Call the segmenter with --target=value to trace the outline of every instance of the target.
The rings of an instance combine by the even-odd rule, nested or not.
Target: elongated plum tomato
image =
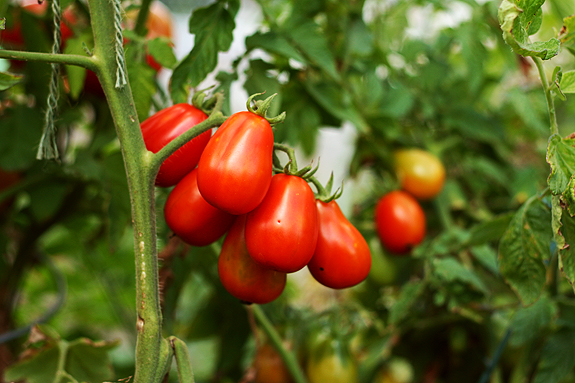
[[[287,273],[298,271],[307,265],[313,255],[316,246],[318,234],[318,217],[315,205],[315,195],[306,181],[298,176],[282,174],[276,174],[272,179],[267,193],[260,205],[248,214],[246,226],[246,243],[249,253],[253,260],[267,268]]]
[[[394,253],[399,254],[403,254],[408,253],[411,249],[422,241],[425,235],[426,229],[426,224],[425,213],[415,198],[405,191],[393,191],[383,196],[378,202],[375,208],[375,222],[378,235],[385,248]]]
[[[347,220],[335,200],[326,203],[316,199],[319,222],[319,234],[315,251],[308,265],[309,270],[314,278],[323,285],[335,289],[341,289],[353,286],[363,281],[369,273],[371,266],[371,255],[369,247],[366,241],[359,231]]]
[[[197,169],[194,169],[179,182],[170,193],[166,202],[164,209],[164,214],[167,225],[173,232],[185,242],[193,246],[205,246],[214,242],[224,235],[234,221],[235,216],[220,210],[207,203],[199,192],[197,185]]]
[[[445,179],[445,169],[442,163],[437,156],[427,151],[415,148],[398,150],[394,153],[395,167],[397,176],[401,184],[402,189],[408,192],[418,199],[423,200],[434,198],[442,190]]]
[[[236,218],[225,239],[222,247],[218,262],[218,271],[220,279],[225,289],[233,296],[245,303],[252,303],[263,304],[271,302],[281,295],[285,287],[287,277],[286,274],[265,268],[252,260],[248,253],[245,241],[245,231],[246,215],[241,215]]]
[[[223,210],[236,215],[248,213],[257,207],[264,198],[268,190],[272,176],[273,132],[270,124],[266,119],[254,113],[245,111],[236,113],[229,117],[217,130],[203,152],[198,165],[198,183],[201,194],[209,203]]]
[[[180,103],[162,110],[151,116],[141,123],[141,130],[147,149],[152,152],[156,153],[172,140],[206,119],[207,115],[200,110],[188,104]],[[155,183],[158,187],[169,187],[175,185],[197,165],[203,150],[210,139],[211,131],[209,130],[192,139],[184,145],[164,161],[159,170]]]

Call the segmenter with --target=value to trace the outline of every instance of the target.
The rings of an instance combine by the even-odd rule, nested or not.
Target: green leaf
[[[426,284],[422,281],[408,281],[402,288],[400,294],[397,300],[390,310],[389,319],[390,324],[396,325],[406,317],[410,315],[411,309],[422,293],[424,292]]]
[[[272,70],[277,69],[274,65],[259,59],[249,61],[249,67],[246,71],[247,76],[244,85],[244,87],[249,94],[260,93],[264,91],[268,94],[273,94],[277,93],[280,98],[281,94],[280,90],[281,86],[276,76],[271,74]],[[268,114],[272,116],[279,114],[278,112],[281,101],[272,103],[271,106],[272,110],[270,110]]]
[[[575,218],[569,214],[567,210],[563,210],[560,233],[564,239],[564,243],[560,247],[558,242],[559,256],[559,264],[560,268],[575,290]]]
[[[194,46],[192,50],[178,65],[174,70],[171,80],[171,97],[175,103],[187,101],[190,86],[194,87],[200,84],[210,72],[216,68],[219,51],[228,51],[233,40],[233,31],[235,27],[234,16],[237,11],[235,7],[226,7],[226,2],[219,1],[207,7],[196,9],[190,19],[190,33],[194,34]],[[234,5],[237,1],[231,1]]]
[[[546,278],[546,269],[543,262],[550,258],[550,244],[553,238],[551,227],[551,211],[543,202],[533,196],[517,211],[500,242],[499,249],[499,257],[500,271],[505,280],[516,292],[524,305],[530,305],[538,299],[545,284]]]
[[[575,173],[575,139],[569,138],[562,138],[557,134],[555,134],[550,137],[548,145],[547,154],[546,158],[551,167],[551,172],[548,179],[548,184],[553,195],[560,195],[567,191],[572,178]]]
[[[544,296],[532,305],[528,307],[520,308],[513,316],[511,324],[512,333],[510,341],[510,345],[517,347],[530,342],[539,336],[544,329],[550,325],[551,321],[557,314],[558,310],[553,300],[549,299],[548,297]]]
[[[575,70],[570,71],[564,72],[560,81],[560,88],[562,92],[566,94],[570,94],[575,93]]]
[[[86,75],[86,69],[82,67],[71,65],[65,65],[70,90],[70,95],[73,99],[77,99],[80,95],[84,86]],[[84,45],[86,41],[92,40],[92,33],[87,33],[77,37],[68,39],[63,53],[71,54],[85,55]]]
[[[216,79],[220,84],[214,89],[213,93],[219,92],[223,92],[224,96],[222,108],[222,113],[225,115],[231,115],[232,113],[230,102],[231,98],[231,87],[234,81],[238,80],[238,76],[237,72],[227,73],[229,72],[221,71],[216,75]]]
[[[534,383],[555,383],[559,382],[571,372],[575,366],[575,332],[571,330],[561,330],[550,337],[545,344],[542,349]]]
[[[561,43],[557,38],[552,38],[545,42],[530,42],[529,35],[536,32],[541,24],[541,6],[545,0],[516,0],[516,2],[508,0],[503,0],[499,8],[498,16],[504,39],[508,45],[510,45],[514,52],[523,56],[529,56],[538,57],[544,60],[550,59],[558,54]]]
[[[6,19],[4,18],[0,18],[0,30],[4,30],[6,27]]]
[[[137,45],[129,43],[129,47],[134,47],[126,50],[126,59],[129,81],[139,119],[141,121],[145,120],[149,115],[153,95],[156,93],[155,70],[148,65],[144,60],[144,56]]]
[[[340,77],[335,65],[335,60],[333,55],[329,48],[328,42],[325,36],[321,33],[317,24],[313,22],[305,22],[285,32],[292,45],[312,64],[320,68],[334,80],[338,80]]]
[[[36,149],[42,133],[43,121],[42,111],[38,108],[30,108],[24,105],[19,105],[12,108],[8,108],[4,110],[0,125],[0,137],[6,137],[0,141],[0,167],[6,170],[18,170],[26,168],[36,161]]]
[[[565,101],[566,99],[564,93],[561,88],[560,84],[562,80],[563,74],[562,69],[560,66],[556,66],[553,72],[552,77],[552,87],[554,91],[561,100]]]
[[[564,24],[559,34],[559,38],[563,47],[567,48],[572,54],[575,54],[575,15],[571,15],[563,19]]]
[[[454,258],[445,258],[439,259],[437,258],[432,261],[435,275],[447,282],[452,282],[457,281],[468,284],[474,287],[479,291],[485,294],[488,294],[488,289],[481,279],[472,271],[466,268]]]
[[[293,45],[292,46],[286,37],[273,31],[264,33],[257,32],[253,35],[246,38],[246,48],[250,51],[254,49],[259,48],[271,53],[277,54],[288,59],[293,59],[303,64],[307,64],[307,61]]]
[[[107,352],[118,345],[118,341],[109,342],[105,341],[97,342],[82,338],[69,343],[54,336],[53,331],[44,327],[35,327],[30,334],[29,347],[23,354],[22,358],[6,370],[4,378],[8,381],[17,381],[24,380],[28,383],[40,383],[53,382],[58,375],[64,378],[61,382],[100,382],[111,379],[113,375],[112,367]],[[59,363],[61,358],[65,359],[63,365]]]
[[[155,61],[165,68],[172,69],[177,63],[177,59],[174,53],[173,49],[173,45],[170,40],[164,37],[159,37],[149,40],[147,43],[148,51]]]
[[[0,72],[0,91],[3,91],[8,89],[22,81],[24,77],[23,75],[12,74],[10,73]]]
[[[482,222],[474,226],[470,230],[470,237],[467,242],[467,244],[472,246],[481,245],[493,241],[499,240],[503,235],[512,219],[513,215],[514,214],[509,213],[505,214],[502,214],[491,219]]]

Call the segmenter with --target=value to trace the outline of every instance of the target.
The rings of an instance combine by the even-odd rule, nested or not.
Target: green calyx
[[[333,173],[332,171],[330,178],[325,186],[325,187],[314,177],[312,176],[306,179],[310,182],[316,187],[317,191],[316,195],[316,199],[326,203],[339,198],[343,193],[343,181],[341,186],[332,194],[331,189],[332,191],[333,185]]]
[[[266,116],[267,111],[277,93],[274,94],[264,100],[253,101],[256,96],[262,95],[265,93],[257,93],[250,96],[247,101],[246,106],[249,111],[260,116],[264,118],[272,125],[283,122],[285,120],[286,112],[284,111],[279,115],[274,117],[270,117]]]

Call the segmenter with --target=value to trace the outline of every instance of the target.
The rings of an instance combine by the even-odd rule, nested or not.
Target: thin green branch
[[[10,59],[26,61],[34,61],[50,63],[56,63],[68,65],[73,65],[83,67],[91,70],[95,72],[98,70],[98,66],[97,62],[94,58],[90,57],[73,54],[59,54],[38,52],[7,50],[0,49],[0,58],[5,59]]]
[[[286,349],[279,334],[264,312],[259,305],[252,305],[247,308],[252,310],[255,317],[261,325],[275,349],[277,350],[296,383],[307,383],[307,380],[294,354]]]
[[[550,85],[547,77],[545,73],[543,62],[540,58],[536,57],[532,57],[533,60],[538,70],[539,76],[540,76],[545,95],[549,113],[551,135],[559,133],[555,107],[553,98],[552,89]]]
[[[206,131],[214,127],[219,126],[228,118],[221,113],[221,107],[223,98],[223,94],[217,94],[218,100],[213,111],[207,119],[198,124],[171,141],[153,156],[151,164],[152,172],[157,172],[161,164],[172,154],[188,142]]]
[[[134,30],[139,36],[143,36],[147,33],[147,29],[146,25],[152,0],[143,0],[141,3],[135,25]]]

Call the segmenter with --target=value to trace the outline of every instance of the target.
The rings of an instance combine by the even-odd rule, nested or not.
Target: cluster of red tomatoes
[[[394,156],[396,173],[402,190],[396,190],[388,193],[379,200],[375,209],[375,221],[377,233],[385,248],[395,254],[408,254],[412,248],[423,241],[426,231],[426,220],[424,212],[418,201],[431,199],[438,195],[442,189],[445,178],[445,169],[439,158],[426,150],[411,148],[397,151]]]
[[[219,276],[224,287],[236,298],[249,303],[267,303],[277,298],[283,292],[286,282],[286,274],[295,272],[307,266],[315,279],[324,285],[336,289],[346,288],[358,284],[367,277],[371,266],[371,254],[365,239],[346,218],[332,196],[316,196],[308,182],[312,174],[287,168],[283,172],[274,167],[274,137],[272,128],[263,107],[255,109],[250,106],[251,98],[247,110],[233,114],[218,128],[213,136],[207,131],[194,138],[179,149],[162,164],[156,179],[156,186],[167,187],[175,185],[166,201],[164,213],[167,226],[185,242],[194,246],[205,246],[216,241],[226,233],[218,263]],[[155,114],[141,124],[142,133],[149,151],[157,152],[173,139],[207,118],[206,114],[189,104],[177,104]]]

